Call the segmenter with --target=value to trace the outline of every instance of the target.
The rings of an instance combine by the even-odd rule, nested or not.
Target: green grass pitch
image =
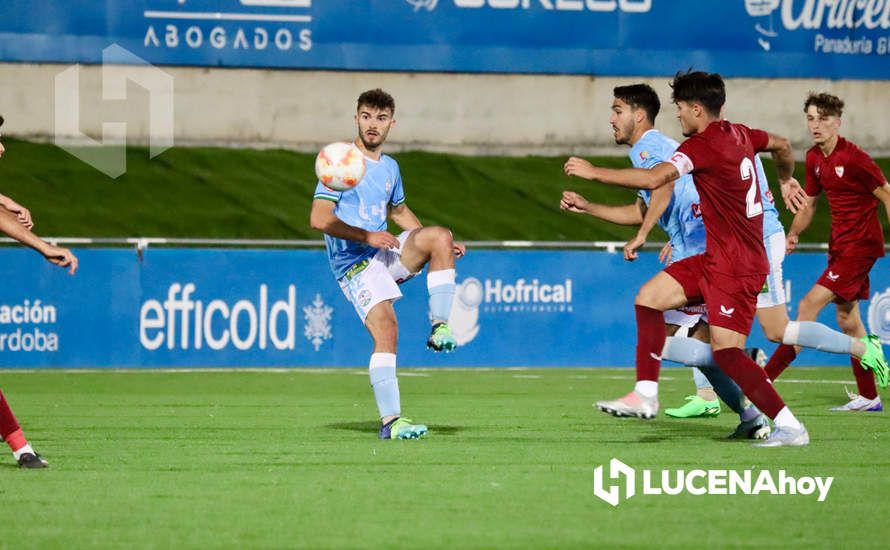
[[[590,406],[595,399],[616,397],[630,389],[633,372],[627,369],[455,370],[401,369],[404,415],[431,426],[429,436],[421,441],[377,441],[375,409],[365,370],[349,369],[225,372],[2,372],[2,386],[34,446],[52,462],[48,471],[21,471],[6,452],[0,462],[0,547],[71,548],[97,547],[278,548],[686,548],[750,547],[755,548],[886,548],[890,484],[890,425],[886,414],[829,414],[827,407],[844,402],[843,381],[853,379],[847,368],[790,369],[776,386],[809,428],[813,443],[807,448],[760,449],[722,439],[737,423],[730,412],[713,419],[643,421],[608,417]],[[835,476],[827,501],[818,503],[814,495],[636,496],[614,508],[593,496],[593,469],[615,457],[636,468],[783,469],[796,476]],[[661,388],[662,407],[677,405],[693,389],[689,371],[665,368]]]

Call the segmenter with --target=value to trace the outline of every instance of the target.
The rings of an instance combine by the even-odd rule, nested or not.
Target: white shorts
[[[359,262],[342,278],[338,282],[345,296],[353,305],[363,323],[371,309],[379,303],[389,300],[395,301],[403,296],[398,285],[416,276],[420,272],[414,273],[410,272],[401,262],[401,250],[411,231],[404,231],[398,237],[400,249],[381,249],[372,257]]]
[[[664,312],[665,324],[675,325],[687,328],[692,328],[701,320],[707,323],[707,313],[705,304],[700,304],[693,306],[686,306],[680,309],[668,310]]]
[[[770,267],[770,270],[763,288],[758,296],[757,303],[757,309],[766,308],[775,306],[785,304],[786,300],[782,269],[782,265],[785,255],[786,237],[784,231],[780,231],[769,236],[765,239],[765,246]]]

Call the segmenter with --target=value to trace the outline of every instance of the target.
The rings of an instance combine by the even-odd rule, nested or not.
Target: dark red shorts
[[[869,298],[870,285],[869,280],[869,273],[878,258],[873,258],[849,256],[838,256],[834,257],[830,256],[827,268],[816,282],[833,292],[836,296],[835,303],[852,302]]]
[[[766,279],[767,273],[741,276],[718,273],[707,270],[704,266],[704,256],[700,254],[675,262],[663,270],[681,285],[690,304],[706,303],[709,324],[734,331],[746,335],[750,332],[755,314],[758,296]]]

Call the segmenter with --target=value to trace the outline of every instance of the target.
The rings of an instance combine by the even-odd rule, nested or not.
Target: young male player
[[[794,158],[787,139],[722,120],[721,111],[725,101],[725,87],[721,75],[701,72],[677,74],[672,84],[673,95],[684,136],[688,137],[668,163],[662,163],[649,170],[635,168],[620,170],[593,167],[589,162],[573,157],[565,165],[565,173],[624,187],[655,189],[691,172],[702,202],[701,207],[707,234],[706,252],[674,263],[643,285],[635,301],[638,334],[637,355],[637,383],[633,392],[618,400],[597,402],[601,410],[614,414],[652,418],[658,411],[657,384],[661,355],[664,345],[663,312],[691,303],[706,303],[708,311],[714,360],[720,368],[735,380],[755,405],[775,422],[777,428],[762,446],[805,445],[809,443],[809,435],[772,386],[764,371],[744,353],[743,347],[753,320],[758,295],[767,277],[769,266],[763,242],[763,208],[754,162],[756,152],[767,150],[773,152],[783,196],[787,206],[795,212],[805,204],[804,192],[793,177]],[[883,359],[882,350],[868,340],[854,342],[850,351],[863,359],[863,364]]]
[[[38,251],[50,262],[61,267],[68,267],[69,273],[73,275],[77,268],[77,259],[69,250],[52,245],[40,239],[29,230],[33,225],[30,212],[25,208],[6,196],[0,194],[0,232]],[[0,436],[9,446],[21,468],[44,468],[49,464],[31,447],[5,397],[0,390]],[[0,142],[0,159],[5,154],[5,147]],[[5,120],[0,115],[0,127]]]
[[[690,175],[686,175],[653,191],[641,189],[634,205],[613,206],[591,203],[578,193],[567,191],[563,193],[560,205],[563,210],[584,213],[618,224],[641,226],[637,238],[644,241],[655,222],[669,235],[670,255],[674,262],[705,251],[705,231],[699,208],[700,199]],[[649,168],[669,160],[679,144],[654,128],[654,122],[660,109],[660,101],[655,91],[645,83],[615,87],[610,121],[616,143],[631,145],[629,156],[634,167]],[[739,437],[765,438],[770,431],[768,423],[761,413],[747,402],[738,386],[714,365],[703,365],[706,373],[692,367],[698,395],[689,397],[683,407],[665,410],[667,415],[677,417],[715,416],[721,412],[717,394],[740,416],[741,423],[732,436]],[[666,332],[671,337],[682,327],[688,329],[690,336],[700,341],[702,346],[708,346],[709,330],[701,306],[666,311],[664,315]],[[633,239],[625,250],[625,259],[632,260],[637,258]],[[662,354],[665,359],[683,361],[678,358]]]
[[[399,167],[395,160],[382,153],[382,147],[394,123],[395,103],[393,97],[379,88],[362,93],[358,98],[356,120],[359,134],[354,143],[364,153],[367,167],[363,180],[353,189],[342,192],[332,191],[319,182],[316,188],[310,218],[311,227],[324,233],[331,267],[340,286],[374,340],[374,348],[369,365],[370,378],[381,419],[380,439],[412,439],[422,437],[427,431],[427,427],[402,417],[396,367],[398,327],[392,303],[402,296],[399,284],[417,275],[428,264],[427,282],[432,330],[426,346],[435,351],[452,351],[457,344],[447,324],[455,291],[455,258],[465,255],[465,246],[454,242],[448,229],[436,226],[424,227],[406,204]],[[387,231],[387,216],[404,231],[396,237]]]
[[[890,214],[890,186],[880,169],[865,152],[839,135],[844,102],[836,96],[825,93],[811,94],[805,100],[804,109],[808,129],[815,145],[806,154],[806,178],[807,208],[796,213],[787,237],[787,249],[789,253],[795,249],[800,234],[811,224],[818,196],[824,191],[830,205],[832,224],[827,268],[799,304],[797,330],[810,330],[820,311],[830,302],[835,302],[837,322],[844,334],[854,338],[866,337],[866,331],[860,316],[858,300],[869,298],[869,273],[878,258],[884,256],[883,235],[877,212],[879,203],[883,203]],[[850,402],[831,410],[877,412],[882,411],[882,403],[875,384],[876,375],[881,388],[888,385],[887,363],[881,363],[873,371],[864,369],[858,358],[852,356],[851,363],[859,394],[848,393]],[[793,345],[782,345],[775,351],[766,368],[769,377],[774,381],[796,357],[797,351]],[[878,336],[868,336],[877,343]],[[839,338],[826,334],[825,338]]]

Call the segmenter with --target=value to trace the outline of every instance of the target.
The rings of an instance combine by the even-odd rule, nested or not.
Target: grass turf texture
[[[315,184],[313,155],[280,150],[176,147],[149,161],[147,147],[128,147],[127,173],[115,181],[53,145],[3,139],[8,151],[0,163],[1,192],[14,198],[32,211],[40,235],[94,237],[174,237],[320,239],[320,234],[309,228],[308,217]],[[564,176],[561,170],[566,157],[473,157],[417,152],[394,153],[401,167],[408,203],[426,225],[439,224],[449,227],[460,240],[627,240],[635,234],[635,229],[559,211],[558,204],[563,189],[577,190],[593,201],[611,204],[628,204],[636,200],[633,192]],[[823,198],[812,225],[803,235],[802,242],[828,242],[830,224],[829,210]],[[592,159],[595,163],[615,167],[630,166],[626,157]],[[878,161],[886,173],[890,173],[890,158]],[[780,208],[783,223],[788,226],[791,214]],[[803,163],[797,163],[797,178],[803,183]],[[772,179],[774,170],[767,159],[766,170]],[[666,239],[657,229],[652,240]],[[774,195],[781,196],[773,180]]]
[[[731,413],[712,419],[642,421],[609,417],[591,408],[594,399],[615,397],[630,389],[633,374],[627,369],[473,370],[403,370],[400,380],[406,415],[430,425],[429,437],[420,441],[377,441],[375,409],[365,370],[150,373],[144,372],[3,372],[3,388],[36,448],[52,462],[49,470],[21,471],[7,454],[0,465],[0,522],[9,531],[1,547],[110,547],[571,548],[622,546],[633,548],[696,547],[885,547],[890,528],[886,523],[890,428],[886,415],[829,413],[827,407],[844,402],[843,385],[823,382],[851,379],[848,368],[792,369],[776,385],[809,428],[813,442],[808,448],[762,449],[722,439],[737,423]],[[835,476],[827,502],[818,503],[815,496],[636,496],[613,509],[592,494],[593,469],[615,457],[636,468],[783,469],[796,476]],[[666,368],[661,388],[663,406],[676,405],[693,389],[689,371]]]

